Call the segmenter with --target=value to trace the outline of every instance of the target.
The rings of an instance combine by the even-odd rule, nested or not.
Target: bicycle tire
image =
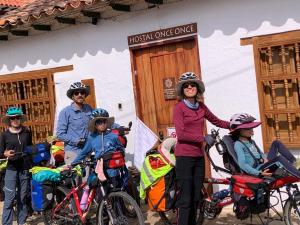
[[[123,221],[118,223],[116,224],[129,225],[144,225],[144,220],[143,215],[141,210],[134,199],[128,194],[125,192],[113,192],[108,195],[108,201],[112,203],[113,207],[112,208],[114,220],[121,221]],[[117,214],[120,214],[115,212],[115,207],[114,202],[116,198],[120,198],[124,202],[128,202],[133,208],[137,217],[133,218],[129,217],[130,221],[124,221],[127,219],[124,219],[124,214],[120,215]],[[97,225],[112,225],[111,221],[107,221],[107,215],[105,219],[105,214],[107,214],[107,210],[105,208],[105,204],[102,200],[98,208],[97,217]],[[134,220],[136,221],[131,221]]]
[[[286,225],[296,225],[300,224],[300,214],[299,217],[297,215],[293,216],[293,210],[295,210],[293,206],[293,199],[289,198],[286,202],[284,206],[283,212],[284,214],[284,220]],[[300,196],[296,196],[296,198],[295,199],[298,210],[300,210]]]
[[[64,187],[59,186],[57,189],[56,189],[53,203],[45,210],[41,213],[43,221],[45,225],[63,225],[67,224],[67,222],[58,220],[52,217],[52,211],[54,206],[61,202],[70,191],[70,190]],[[73,212],[74,214],[74,209],[76,209],[75,203],[73,197],[71,197],[69,201],[71,205],[71,209]]]

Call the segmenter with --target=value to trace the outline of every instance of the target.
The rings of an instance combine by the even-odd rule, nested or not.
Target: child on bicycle
[[[292,175],[300,179],[300,171],[295,167],[300,163],[296,159],[284,145],[278,140],[273,141],[270,149],[267,155],[263,154],[252,138],[254,134],[253,128],[260,126],[261,122],[255,122],[255,118],[248,114],[244,113],[240,113],[232,116],[230,121],[230,125],[231,131],[230,133],[235,141],[234,146],[235,151],[237,155],[238,160],[238,164],[241,169],[248,174],[256,176],[272,176],[275,171],[279,168],[283,168]]]
[[[91,133],[88,137],[85,145],[82,151],[80,151],[76,158],[72,163],[73,164],[77,163],[84,159],[90,153],[94,151],[95,153],[95,159],[98,159],[105,154],[109,152],[120,151],[124,151],[123,147],[119,141],[117,135],[111,132],[110,128],[114,122],[114,117],[109,117],[108,112],[104,109],[99,108],[94,110],[93,110],[91,114],[92,118],[89,124],[88,128]],[[107,173],[110,178],[118,177],[119,173],[118,169],[107,169]]]

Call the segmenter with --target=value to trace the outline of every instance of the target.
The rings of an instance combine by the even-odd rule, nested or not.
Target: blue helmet
[[[92,119],[93,118],[100,117],[105,117],[109,118],[109,114],[106,110],[101,108],[96,108],[98,109],[94,109],[91,114]]]
[[[10,107],[7,109],[6,116],[16,116],[16,115],[18,116],[22,116],[23,114],[23,112],[21,108],[17,107]]]

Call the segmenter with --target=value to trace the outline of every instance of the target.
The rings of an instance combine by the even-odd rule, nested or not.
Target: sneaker
[[[300,159],[296,159],[296,160],[293,165],[295,165],[293,166],[299,170],[300,168]]]

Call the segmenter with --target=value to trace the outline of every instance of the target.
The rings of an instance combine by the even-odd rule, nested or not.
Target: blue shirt
[[[265,158],[267,157],[259,151],[254,144],[248,141],[243,141],[243,143],[240,142],[242,141],[236,141],[234,144],[234,148],[238,158],[238,164],[241,169],[248,174],[257,176],[261,172],[260,167],[262,165],[256,165],[258,166],[254,167],[255,163],[255,161],[249,152],[249,149],[256,159]],[[248,148],[248,149],[242,144],[244,143]]]
[[[79,153],[75,159],[72,163],[76,163],[84,159],[87,155],[93,151],[95,152],[95,158],[97,159],[99,158],[106,153],[116,151],[124,151],[124,148],[118,139],[118,136],[110,131],[111,130],[107,130],[104,134],[100,134],[95,132],[89,135],[86,143],[83,149]],[[118,175],[118,170],[116,169],[108,169],[107,172],[110,177],[114,177]]]
[[[81,138],[87,138],[89,133],[88,126],[90,119],[92,108],[90,105],[86,104],[83,105],[82,109],[78,109],[73,102],[70,106],[68,106],[61,111],[59,115],[56,134],[59,139],[64,142],[64,151],[75,151],[82,150],[77,145]]]

